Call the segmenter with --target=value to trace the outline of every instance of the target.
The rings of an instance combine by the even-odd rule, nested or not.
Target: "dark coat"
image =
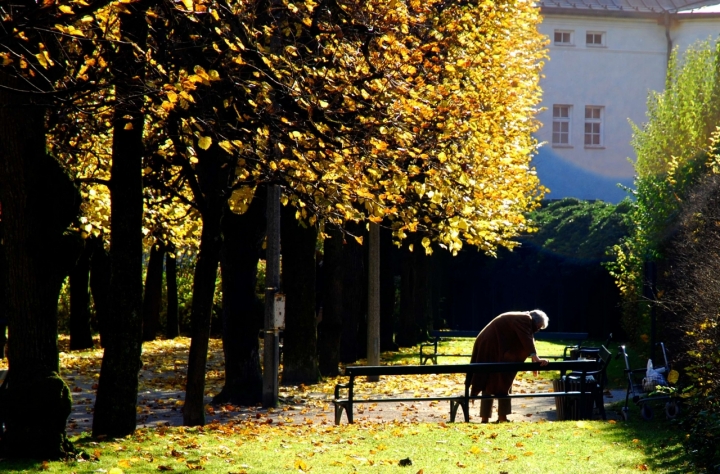
[[[495,318],[480,332],[475,341],[470,363],[493,362],[524,362],[532,353],[536,353],[533,334],[535,326],[529,312],[508,312],[500,315]],[[509,395],[516,373],[479,373],[473,375],[471,383],[471,395],[475,396],[482,391],[484,395]]]

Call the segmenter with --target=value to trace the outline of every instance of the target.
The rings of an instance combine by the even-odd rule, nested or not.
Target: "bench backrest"
[[[532,371],[536,370],[543,371],[549,370],[584,372],[599,370],[600,366],[597,360],[578,360],[574,361],[562,361],[550,362],[545,366],[540,367],[540,363],[510,362],[430,365],[397,365],[375,366],[346,366],[344,376],[408,375],[462,373],[466,374],[473,373],[486,373]]]
[[[571,340],[582,341],[588,339],[588,333],[578,332],[551,332],[539,331],[533,336],[538,340]],[[479,334],[480,330],[435,330],[430,333],[432,338],[445,337],[469,337],[474,338]]]

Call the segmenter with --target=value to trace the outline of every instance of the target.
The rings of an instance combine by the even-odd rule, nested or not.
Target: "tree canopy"
[[[454,253],[466,242],[490,252],[498,245],[513,246],[510,238],[528,227],[522,213],[535,206],[543,191],[528,162],[536,146],[531,134],[539,126],[533,116],[539,99],[538,77],[544,55],[544,39],[537,33],[538,13],[531,1],[449,3],[445,2],[325,2],[284,3],[277,18],[268,15],[261,1],[186,1],[157,3],[148,10],[149,37],[147,50],[140,51],[147,64],[146,182],[168,192],[146,191],[150,217],[161,211],[177,222],[192,201],[186,189],[199,152],[218,146],[237,167],[230,203],[235,210],[243,211],[259,182],[285,183],[285,199],[296,206],[300,218],[340,224],[347,219],[390,222],[397,239],[417,230],[428,235],[422,244],[429,249],[433,239]],[[16,9],[5,16],[5,30],[18,30],[0,54],[6,68],[25,78],[45,77],[43,89],[52,93],[59,112],[51,123],[52,151],[74,167],[90,186],[84,190],[86,216],[99,228],[107,230],[107,194],[95,186],[106,181],[109,158],[109,120],[116,98],[109,68],[119,36],[117,19],[127,12],[127,2],[109,1]]]

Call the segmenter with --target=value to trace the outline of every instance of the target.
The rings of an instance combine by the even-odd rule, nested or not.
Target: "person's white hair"
[[[529,313],[532,318],[535,325],[542,329],[546,329],[549,323],[549,319],[545,312],[538,309],[536,309],[529,312]]]

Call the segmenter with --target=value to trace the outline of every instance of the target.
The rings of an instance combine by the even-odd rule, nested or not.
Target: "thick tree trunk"
[[[177,284],[177,263],[175,253],[175,246],[171,243],[168,247],[165,260],[166,290],[167,299],[166,320],[166,337],[171,340],[179,335],[178,291]]]
[[[412,253],[405,247],[402,257],[401,296],[401,308],[399,325],[395,340],[398,345],[404,347],[410,347],[424,340],[427,326],[430,320],[428,275],[429,259],[425,254],[424,248],[419,243],[420,239],[412,236],[408,239],[408,243],[414,243],[414,249]]]
[[[365,315],[367,299],[367,278],[364,263],[364,248],[351,236],[346,236],[342,254],[343,278],[343,314],[340,356],[340,361],[344,363],[350,363],[354,362],[363,356],[365,351]],[[363,236],[363,229],[359,224],[349,223],[348,230],[358,236]]]
[[[96,326],[100,336],[100,343],[101,347],[106,347],[106,342],[108,338],[108,323],[110,316],[109,302],[110,294],[110,282],[111,270],[110,255],[104,247],[104,240],[100,237],[90,237],[88,244],[93,245],[93,250],[90,265],[90,286],[94,305]]]
[[[165,244],[160,241],[156,241],[151,249],[148,264],[145,283],[143,303],[143,341],[151,341],[155,339],[160,328],[160,315],[162,303],[162,291],[163,259],[165,252]]]
[[[2,203],[0,201],[0,360],[4,359],[6,355],[7,334],[6,293],[6,273],[5,248],[3,244],[3,239]],[[0,426],[0,434],[2,430]]]
[[[206,152],[200,152],[199,163],[196,168],[202,196],[196,196],[196,200],[201,202],[202,228],[200,247],[195,268],[193,286],[193,296],[191,312],[191,345],[189,353],[185,403],[183,410],[183,422],[185,426],[205,425],[205,402],[204,398],[206,365],[211,325],[213,301],[221,246],[221,222],[222,212],[226,204],[223,194],[227,187],[231,167],[222,165],[221,157],[224,152],[214,145]]]
[[[113,64],[113,71],[117,78],[116,95],[118,102],[114,114],[111,180],[111,271],[108,328],[95,407],[93,422],[93,436],[123,437],[135,432],[138,389],[138,374],[141,367],[142,305],[142,224],[143,205],[142,186],[143,129],[144,123],[142,90],[144,73],[144,56],[136,57],[135,45],[144,51],[147,37],[146,11],[151,1],[141,0],[126,6],[132,13],[120,17],[120,33],[125,42],[117,44],[118,52]]]
[[[0,88],[0,200],[2,207],[6,269],[4,282],[0,283],[6,290],[5,311],[9,325],[9,371],[6,383],[0,391],[0,419],[4,421],[6,430],[0,442],[0,457],[65,458],[73,449],[66,436],[65,425],[71,409],[71,400],[68,388],[58,375],[59,363],[57,343],[57,302],[63,279],[72,266],[79,250],[72,248],[73,239],[64,238],[63,232],[78,212],[79,194],[58,163],[45,153],[44,107],[33,105],[30,97],[22,93]],[[17,81],[0,74],[0,86],[22,87]]]
[[[390,229],[383,228],[381,231],[381,267],[380,271],[381,311],[381,333],[380,338],[381,351],[396,351],[398,347],[394,340],[396,320],[395,313],[395,259],[396,251],[392,241],[392,233]]]
[[[315,297],[315,274],[316,270],[315,253],[317,238],[317,228],[313,226],[303,227],[295,218],[296,209],[290,206],[284,206],[281,213],[282,271],[282,287],[286,296],[286,316],[284,336],[282,383],[288,385],[310,384],[317,383],[320,378],[317,354],[317,329]]]
[[[183,409],[183,422],[185,426],[205,425],[204,395],[205,385],[205,373],[209,343],[212,306],[215,288],[220,249],[220,222],[219,213],[216,209],[213,215],[204,215],[200,246],[194,274],[193,289],[193,298],[191,312],[191,335],[192,339],[189,353],[185,403]]]
[[[79,350],[88,349],[93,347],[92,331],[90,321],[90,299],[89,284],[90,262],[93,250],[91,243],[86,239],[82,239],[78,236],[78,241],[82,243],[83,248],[75,266],[71,271],[69,277],[70,299],[70,350]]]
[[[330,237],[324,240],[323,271],[323,293],[322,318],[318,326],[319,365],[321,374],[325,376],[339,376],[340,350],[343,322],[343,267],[342,263],[343,245],[343,235],[341,231],[326,229]]]
[[[263,308],[256,294],[257,266],[265,231],[265,199],[256,196],[247,211],[241,215],[234,214],[229,208],[225,209],[222,225],[222,239],[221,262],[223,297],[223,347],[225,359],[225,384],[222,391],[212,399],[214,404],[229,403],[240,405],[253,405],[262,402],[262,384],[263,380],[260,359],[258,334],[263,325]]]

